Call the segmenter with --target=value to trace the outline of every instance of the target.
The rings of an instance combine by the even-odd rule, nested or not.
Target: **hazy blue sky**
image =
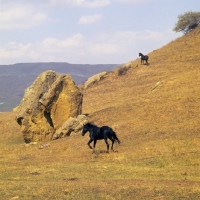
[[[173,32],[172,30],[177,20],[178,15],[188,11],[200,11],[200,0],[0,0],[0,64],[10,64],[26,62],[63,62],[87,64],[116,63],[118,64],[125,63],[138,57],[139,52],[146,54],[161,47],[183,34]]]

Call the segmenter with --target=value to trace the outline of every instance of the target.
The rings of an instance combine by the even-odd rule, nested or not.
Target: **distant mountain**
[[[100,72],[105,71],[110,71],[114,69],[119,65],[115,64],[98,64],[94,65],[86,64],[78,64],[62,63],[52,62],[50,63],[21,63],[10,65],[0,65],[0,112],[5,111],[10,111],[19,104],[24,94],[24,90],[31,85],[38,75],[43,72],[47,70],[53,70],[61,74],[67,74],[71,75],[77,86],[85,81],[91,76]]]

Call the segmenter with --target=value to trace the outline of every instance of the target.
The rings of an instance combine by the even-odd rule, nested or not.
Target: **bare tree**
[[[178,22],[176,23],[174,29],[173,27],[173,31],[179,32],[183,32],[185,34],[196,28],[200,23],[200,12],[196,12],[188,11],[190,12],[186,12],[183,14],[178,16]]]

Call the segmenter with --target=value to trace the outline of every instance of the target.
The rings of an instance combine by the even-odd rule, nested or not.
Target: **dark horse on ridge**
[[[107,152],[109,152],[109,144],[107,140],[109,138],[112,142],[111,150],[113,150],[113,145],[116,140],[120,145],[120,142],[116,135],[116,133],[110,127],[106,126],[99,127],[91,123],[88,123],[83,126],[82,136],[86,135],[84,134],[89,131],[90,135],[90,139],[87,144],[91,149],[96,148],[95,147],[97,140],[105,139],[104,140],[107,146]],[[93,140],[94,141],[93,146],[93,148],[90,145],[90,144]]]
[[[143,53],[139,53],[139,57],[141,57],[141,64],[144,63],[144,59],[146,62],[147,65],[148,63],[148,58],[150,58],[146,55],[141,54]]]

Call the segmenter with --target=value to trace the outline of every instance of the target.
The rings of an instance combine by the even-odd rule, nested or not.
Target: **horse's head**
[[[142,56],[144,55],[141,53],[139,53],[139,57]]]
[[[82,134],[83,137],[88,130],[87,125],[86,123],[83,127]]]

